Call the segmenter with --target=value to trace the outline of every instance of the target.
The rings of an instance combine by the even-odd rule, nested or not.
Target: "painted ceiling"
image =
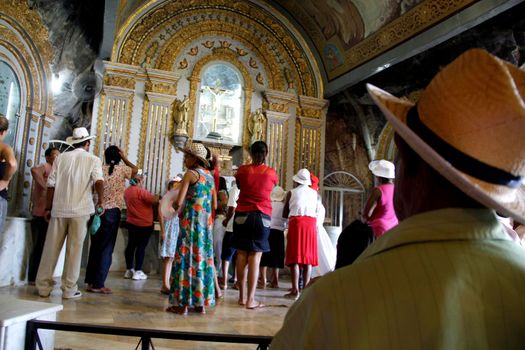
[[[289,18],[293,18],[295,25],[310,38],[321,60],[320,65],[324,68],[329,82],[401,43],[426,30],[450,16],[480,0],[259,0],[251,0],[251,2],[265,3]],[[122,25],[128,17],[140,6],[149,1],[146,0],[120,0],[117,26]],[[203,0],[192,0],[198,2]]]

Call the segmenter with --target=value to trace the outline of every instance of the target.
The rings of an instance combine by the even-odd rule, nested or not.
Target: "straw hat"
[[[370,170],[375,176],[390,179],[394,179],[395,177],[395,167],[393,163],[389,161],[385,160],[375,160],[370,162],[368,166]]]
[[[310,186],[311,184],[310,173],[307,169],[303,168],[304,169],[300,169],[292,178],[294,182],[301,184]]]
[[[457,187],[473,198],[486,206],[512,217],[521,222],[525,222],[525,189],[524,185],[525,165],[525,73],[514,66],[495,57],[482,49],[471,49],[463,54],[441,71],[431,82],[422,94],[416,107],[408,101],[397,98],[374,86],[368,84],[367,89],[374,100],[396,131],[425,161]]]
[[[95,136],[90,136],[89,133],[85,127],[74,128],[73,131],[72,136],[66,138],[66,142],[71,145],[73,145],[79,143],[95,138]]]
[[[275,186],[272,190],[270,197],[272,201],[280,202],[284,200],[286,196],[286,192],[283,188],[279,186]]]
[[[181,149],[184,153],[192,155],[203,161],[206,167],[209,167],[209,163],[207,159],[206,160],[207,152],[207,151],[205,147],[202,143],[188,143],[185,148]]]

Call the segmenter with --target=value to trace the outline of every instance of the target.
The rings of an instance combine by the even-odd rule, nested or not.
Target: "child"
[[[159,255],[162,260],[162,286],[160,292],[167,295],[169,294],[170,284],[170,277],[179,231],[179,219],[178,214],[173,208],[173,203],[177,196],[182,178],[178,176],[169,181],[168,186],[168,190],[161,200],[160,205],[160,211],[159,220],[160,228]]]

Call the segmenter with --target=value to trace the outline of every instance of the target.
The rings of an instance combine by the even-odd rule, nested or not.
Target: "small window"
[[[243,114],[244,94],[241,77],[237,70],[225,63],[214,63],[205,68],[202,75],[199,93],[199,106],[197,111],[194,134],[194,139],[235,145],[240,145],[242,141],[241,125]]]

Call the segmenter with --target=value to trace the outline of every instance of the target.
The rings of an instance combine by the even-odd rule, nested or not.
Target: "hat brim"
[[[75,139],[71,136],[66,138],[66,143],[67,143],[71,145],[77,144],[85,141],[90,140],[95,138],[95,136],[89,136],[79,139]]]
[[[206,167],[208,167],[210,166],[209,161],[202,157],[196,154],[190,150],[186,148],[177,148],[181,151],[186,154],[192,155],[193,156],[197,158],[203,162]]]
[[[310,186],[311,185],[311,181],[309,178],[308,180],[302,179],[298,177],[296,176],[298,175],[294,175],[292,179],[293,179],[294,182],[301,184]]]
[[[521,223],[525,223],[525,185],[520,186],[515,192],[514,198],[497,199],[497,195],[504,192],[507,188],[504,186],[488,183],[468,175],[458,170],[442,157],[406,125],[406,116],[409,110],[414,104],[406,100],[398,98],[379,88],[367,83],[367,89],[370,95],[387,119],[392,125],[398,135],[426,162],[459,189],[482,204],[503,214],[512,217]]]

